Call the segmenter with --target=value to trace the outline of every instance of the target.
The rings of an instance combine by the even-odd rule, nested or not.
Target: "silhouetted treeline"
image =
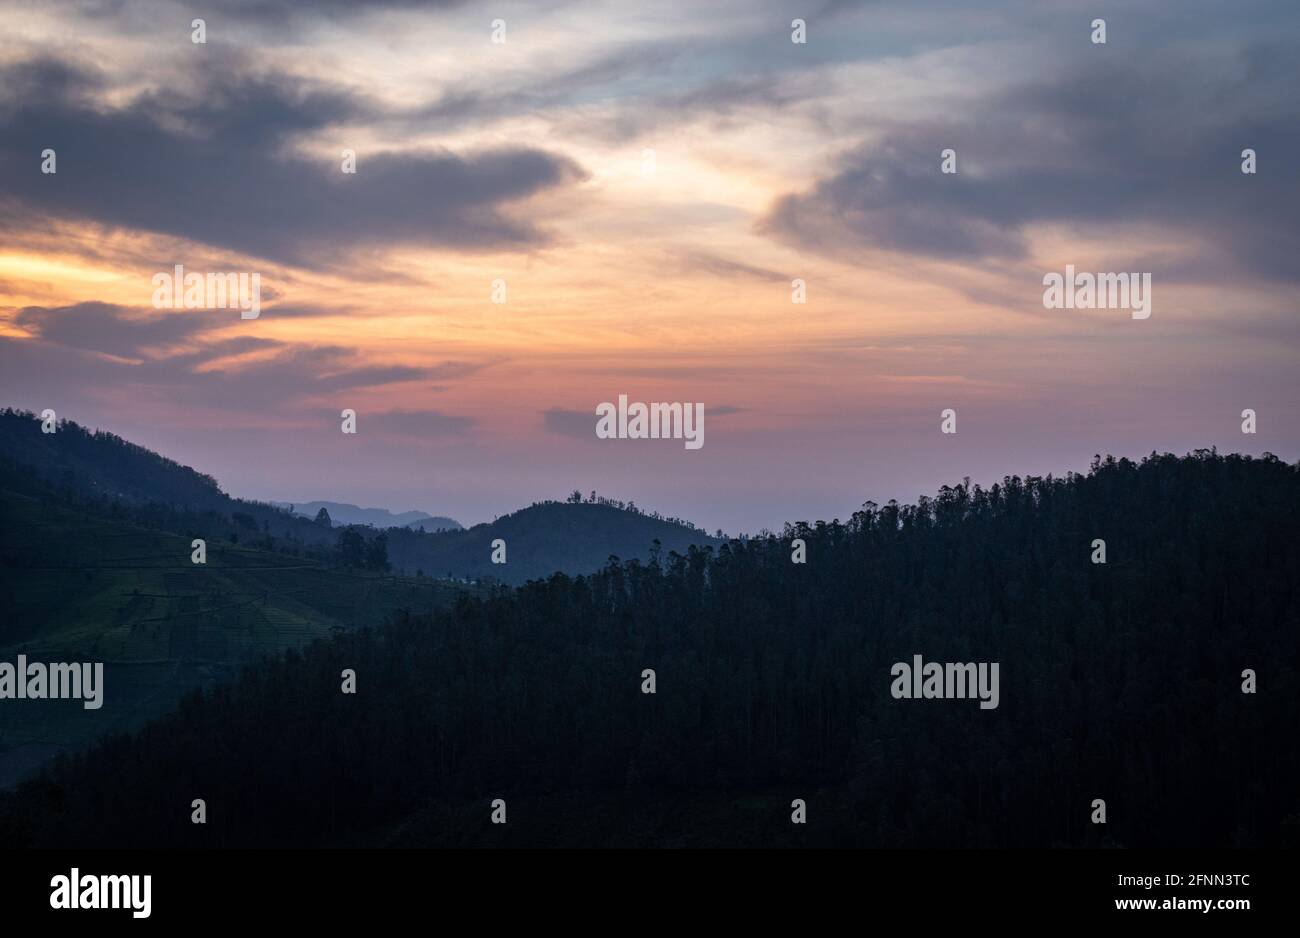
[[[37,845],[452,844],[809,844],[875,846],[1258,846],[1294,844],[1300,831],[1300,758],[1293,740],[1300,721],[1300,465],[1200,452],[1192,456],[1097,462],[1086,477],[1009,479],[987,490],[961,484],[915,506],[867,505],[847,521],[789,526],[782,535],[610,566],[592,577],[556,577],[460,603],[440,615],[399,618],[384,630],[345,635],[247,672],[238,684],[193,697],[174,715],[59,766],[0,802],[0,843]],[[976,700],[894,700],[889,668],[916,653],[933,662],[1000,662],[1000,706],[983,711]],[[488,823],[494,798],[508,802],[509,824]],[[792,798],[807,802],[808,825],[790,824]],[[206,800],[208,825],[189,823],[194,798]],[[1106,800],[1107,824],[1090,824],[1093,799]],[[344,668],[356,671],[356,695],[339,692]],[[793,538],[806,541],[807,564],[791,563]],[[1257,673],[1258,694],[1242,693],[1242,669]],[[643,669],[656,671],[657,694],[642,694]],[[1092,564],[1093,540],[1105,540],[1107,563]]]

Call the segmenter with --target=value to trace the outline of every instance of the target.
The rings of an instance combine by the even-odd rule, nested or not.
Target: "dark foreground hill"
[[[31,413],[0,410],[0,661],[102,661],[111,691],[102,708],[87,712],[78,702],[0,700],[0,787],[9,786],[59,752],[77,751],[104,734],[134,729],[174,708],[185,692],[233,679],[243,665],[344,629],[383,624],[396,609],[426,612],[478,587],[464,580],[486,578],[515,583],[561,570],[595,571],[612,555],[649,557],[656,537],[678,550],[708,537],[688,526],[601,504],[544,503],[471,530],[443,534],[351,528],[366,545],[357,562],[339,548],[344,532],[271,505],[229,497],[210,477],[113,435],[64,421],[49,435]],[[491,542],[508,537],[507,564],[491,564]],[[196,537],[207,542],[207,563],[191,563],[191,544]],[[392,538],[386,563],[369,548]]]
[[[989,490],[957,485],[915,506],[866,506],[846,523],[795,525],[779,536],[611,566],[591,577],[560,576],[322,642],[246,673],[239,683],[190,698],[173,714],[58,767],[0,801],[0,841],[10,845],[225,846],[258,844],[529,845],[1240,846],[1295,844],[1300,822],[1300,754],[1292,743],[1300,717],[1300,466],[1203,452],[1190,457],[1098,462],[1086,477],[1009,479]],[[975,699],[895,699],[891,669],[917,655],[930,662],[998,663],[998,707],[985,710]],[[195,798],[207,802],[207,825],[189,823]],[[789,823],[795,798],[806,803],[807,825]],[[344,668],[357,673],[357,693],[339,692]],[[494,798],[506,802],[507,824],[491,824]],[[805,541],[807,563],[792,563],[795,539]],[[646,668],[655,670],[656,694],[643,693]],[[1243,671],[1253,672],[1255,693],[1243,693]],[[1104,539],[1107,563],[1091,562]],[[1092,823],[1103,800],[1106,823]]]

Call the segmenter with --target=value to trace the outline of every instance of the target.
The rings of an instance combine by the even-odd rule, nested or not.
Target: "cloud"
[[[585,440],[595,440],[595,409],[590,413],[560,408],[551,408],[542,412],[544,429],[556,435]]]
[[[758,225],[760,231],[800,248],[844,259],[879,250],[975,265],[986,260],[1019,261],[1030,255],[1030,227],[1055,224],[1098,237],[1140,225],[1192,243],[1197,257],[1229,258],[1239,275],[1300,282],[1300,231],[1293,222],[1300,207],[1300,180],[1277,162],[1300,150],[1300,106],[1292,90],[1300,79],[1300,57],[1281,55],[1273,42],[1250,42],[1235,46],[1204,44],[1129,56],[1095,54],[1091,62],[1067,61],[1054,73],[994,95],[947,120],[905,123],[854,149],[806,192],[781,195]],[[1240,173],[1241,151],[1249,146],[1259,153],[1261,172],[1253,176]],[[950,146],[957,151],[958,175],[940,174],[940,151]],[[1187,257],[1170,260],[1187,268]]]
[[[460,250],[528,250],[549,242],[548,234],[519,211],[519,204],[540,193],[577,183],[585,174],[571,159],[520,145],[464,154],[441,150],[413,152],[358,152],[356,174],[342,174],[339,157],[316,162],[291,151],[296,136],[336,128],[343,148],[349,136],[344,127],[382,116],[382,110],[357,96],[272,72],[254,72],[237,57],[214,58],[198,68],[196,89],[148,92],[114,108],[100,103],[106,87],[101,76],[50,58],[7,66],[0,81],[0,196],[9,224],[47,215],[171,235],[250,255],[306,267],[324,267],[360,248],[404,243]],[[58,152],[58,173],[42,175],[37,157],[47,147]]]
[[[122,28],[155,26],[160,20],[181,22],[187,32],[192,15],[206,17],[210,33],[216,24],[224,25],[237,21],[264,28],[273,28],[279,33],[304,23],[316,23],[323,19],[335,20],[354,19],[369,14],[404,10],[424,12],[451,10],[465,4],[466,0],[320,0],[308,5],[288,0],[208,0],[199,8],[166,0],[134,0],[128,3],[117,0],[46,0],[51,7],[62,7],[67,13],[79,13],[99,22],[114,17]]]
[[[175,313],[144,315],[132,314],[125,308],[101,302],[87,302],[64,307],[26,307],[19,310],[13,319],[17,325],[38,335],[41,340],[66,347],[101,352],[111,355],[133,358],[141,356],[145,349],[182,343],[192,339],[211,325],[200,315]]]
[[[467,0],[318,0],[308,7],[293,0],[218,0],[208,6],[224,14],[252,20],[272,22],[283,22],[301,15],[339,17],[353,16],[377,10],[444,10],[462,6]]]
[[[767,73],[748,72],[744,74],[697,77],[688,86],[662,90],[649,86],[635,89],[616,102],[610,110],[562,112],[559,119],[565,132],[578,134],[610,144],[622,144],[671,127],[700,121],[715,129],[760,120],[781,108],[792,112],[816,96],[817,88],[814,82],[781,72]],[[658,58],[718,55],[718,44],[678,40],[666,51],[644,50],[644,63],[657,63]],[[735,64],[737,68],[751,67],[742,59]],[[567,94],[557,104],[567,104],[572,96]]]
[[[427,366],[373,362],[342,346],[293,344],[254,335],[226,337],[208,334],[226,326],[198,312],[160,314],[142,313],[106,303],[90,302],[64,307],[28,307],[18,310],[13,321],[36,337],[28,339],[0,337],[0,390],[12,397],[48,394],[94,396],[108,389],[119,394],[131,389],[178,406],[217,407],[231,411],[293,412],[306,403],[339,394],[418,382],[455,381],[499,362],[498,358],[481,361],[450,360]],[[470,424],[430,418],[429,425],[441,434]],[[391,427],[412,426],[411,417],[393,417]]]
[[[669,259],[679,270],[689,273],[699,273],[726,279],[746,279],[764,282],[782,282],[788,279],[784,273],[734,260],[707,251],[695,249],[685,249],[669,252]]]

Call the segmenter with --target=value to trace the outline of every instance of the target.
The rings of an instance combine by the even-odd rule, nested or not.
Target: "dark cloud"
[[[1289,168],[1300,145],[1300,103],[1292,91],[1300,79],[1300,55],[1281,55],[1272,42],[1246,45],[1231,54],[1217,47],[1144,52],[1143,57],[1098,55],[1092,64],[1074,63],[972,107],[951,121],[907,124],[894,128],[881,142],[860,147],[808,192],[781,197],[760,224],[760,230],[802,248],[842,256],[872,248],[972,263],[987,259],[1014,261],[1026,255],[1026,228],[1037,223],[1062,224],[1096,235],[1138,224],[1165,230],[1170,238],[1200,241],[1212,256],[1230,258],[1239,273],[1292,282],[1300,280],[1300,230],[1294,222],[1300,206],[1300,179]],[[940,151],[949,146],[957,151],[958,175],[940,175]],[[1254,177],[1240,173],[1242,149],[1258,151],[1260,170]]]
[[[542,412],[544,428],[549,432],[566,437],[594,441],[596,420],[594,408],[590,413],[560,408],[551,408]]]
[[[533,222],[507,211],[512,203],[579,180],[584,174],[571,160],[521,146],[460,156],[451,152],[373,153],[357,147],[357,174],[342,174],[338,156],[317,163],[287,152],[294,134],[322,131],[375,116],[374,106],[346,93],[315,87],[281,75],[252,74],[233,60],[203,67],[198,90],[155,92],[114,110],[92,103],[101,85],[97,76],[48,59],[9,67],[0,81],[0,189],[8,222],[45,214],[177,236],[260,257],[305,266],[325,266],[355,249],[402,242],[459,249],[529,249],[548,240]],[[58,151],[58,174],[39,172],[39,154],[47,147]],[[349,146],[348,133],[339,129],[339,152]]]
[[[211,326],[201,313],[170,313],[146,315],[132,315],[124,308],[100,302],[87,302],[65,307],[28,307],[20,309],[14,318],[15,323],[26,330],[36,333],[42,340],[67,347],[96,351],[122,357],[139,357],[146,348],[170,345],[185,342]]]

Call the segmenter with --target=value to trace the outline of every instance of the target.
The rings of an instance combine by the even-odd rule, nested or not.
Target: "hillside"
[[[600,503],[544,502],[514,512],[489,523],[424,538],[416,532],[389,531],[388,550],[393,565],[409,573],[419,570],[429,575],[476,579],[489,577],[514,586],[558,572],[573,574],[596,572],[611,558],[650,560],[656,539],[664,556],[673,551],[684,554],[690,546],[718,545],[723,542],[687,525]],[[506,563],[492,563],[493,541],[500,539],[506,543]]]
[[[100,496],[131,501],[153,501],[200,510],[224,508],[229,500],[220,490],[215,479],[107,432],[90,430],[72,421],[59,420],[57,433],[42,433],[40,422],[31,413],[0,409],[0,458],[19,464],[36,476],[51,484],[92,497]]]
[[[59,420],[57,432],[42,434],[40,422],[30,413],[6,409],[0,411],[0,471],[9,479],[11,488],[32,482],[51,486],[61,497],[106,508],[113,501],[154,527],[191,530],[202,519],[200,535],[215,539],[270,537],[281,542],[325,548],[334,546],[337,533],[269,504],[235,498],[223,492],[214,478],[105,431],[90,430],[71,420]]]
[[[1291,744],[1300,712],[1300,465],[1199,451],[1185,458],[1098,461],[1087,475],[1006,480],[988,490],[961,484],[912,506],[867,504],[846,523],[797,524],[778,535],[642,562],[612,564],[591,577],[558,576],[397,620],[379,631],[346,633],[248,672],[234,688],[201,695],[134,736],[114,740],[0,799],[0,841],[39,846],[477,845],[800,845],[878,847],[1270,847],[1300,842],[1300,752]],[[934,662],[991,662],[1001,667],[999,705],[988,710],[972,699],[899,699],[891,690],[893,666],[919,655]],[[183,823],[196,790],[220,822],[204,827]],[[355,667],[365,693],[340,695],[338,673]],[[493,798],[509,802],[509,825],[488,823]],[[808,826],[788,823],[793,797],[807,800]],[[1107,823],[1089,823],[1095,798],[1108,803]],[[646,668],[656,670],[657,693],[641,692]],[[795,538],[805,541],[807,563],[791,562]],[[1256,693],[1242,693],[1247,668],[1258,678]],[[1093,563],[1098,538],[1106,542],[1107,562]]]
[[[103,661],[107,691],[102,709],[87,712],[77,702],[5,700],[0,706],[0,788],[60,751],[77,749],[106,733],[132,729],[170,710],[191,689],[233,679],[241,666],[347,628],[379,625],[397,608],[427,611],[450,602],[467,587],[332,568],[318,560],[209,539],[206,565],[191,564],[191,537],[202,532],[167,531],[137,523],[114,502],[102,513],[94,503],[71,501],[34,480],[0,475],[0,661],[13,662],[19,653],[39,661]]]

